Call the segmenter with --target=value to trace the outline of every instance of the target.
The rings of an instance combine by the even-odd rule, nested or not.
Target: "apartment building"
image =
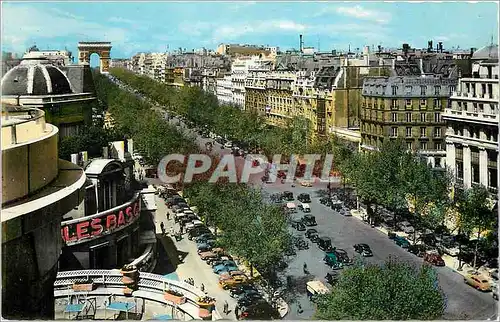
[[[274,61],[271,59],[262,58],[258,56],[252,56],[248,57],[243,57],[237,58],[232,62],[231,69],[232,93],[233,104],[243,109],[245,108],[245,96],[246,92],[245,87],[245,81],[250,70],[255,71],[261,70],[262,71],[271,71]]]
[[[227,74],[222,77],[224,78],[220,78],[216,80],[216,94],[218,101],[222,104],[233,104],[232,80],[232,77],[230,73]]]
[[[469,188],[474,184],[481,184],[487,187],[491,192],[496,194],[498,190],[498,139],[499,111],[498,107],[499,95],[498,45],[490,45],[475,51],[472,57],[472,76],[460,78],[456,89],[451,96],[451,104],[444,110],[443,119],[446,123],[446,159],[447,165],[453,173],[457,183],[462,184],[465,188]]]
[[[428,157],[428,161],[434,166],[445,167],[445,149],[444,145],[445,125],[441,115],[448,103],[448,99],[456,87],[457,79],[447,79],[436,76],[432,77],[410,76],[394,76],[390,77],[375,77],[365,79],[363,90],[363,98],[361,118],[361,140],[362,148],[371,150],[380,148],[385,138],[405,138],[408,149],[417,151]]]

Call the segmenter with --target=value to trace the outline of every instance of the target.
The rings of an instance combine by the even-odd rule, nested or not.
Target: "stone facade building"
[[[472,76],[460,78],[457,88],[451,95],[451,104],[444,110],[443,119],[446,123],[446,158],[448,166],[454,174],[457,182],[466,188],[470,188],[473,184],[481,184],[487,187],[492,193],[496,194],[498,190],[498,155],[499,97],[499,81],[498,48],[497,44],[481,48],[472,55]]]

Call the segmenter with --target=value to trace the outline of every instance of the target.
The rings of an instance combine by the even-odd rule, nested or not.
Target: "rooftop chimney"
[[[300,47],[298,48],[300,48],[300,52],[303,53],[303,37],[302,33],[299,37],[300,43],[299,42]]]

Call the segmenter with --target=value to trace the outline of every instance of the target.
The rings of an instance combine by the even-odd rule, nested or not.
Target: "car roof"
[[[359,246],[364,247],[368,247],[369,249],[369,245],[364,243],[360,243],[362,244],[358,244]]]
[[[320,237],[321,240],[327,240],[331,241],[331,238],[329,237]]]
[[[307,232],[317,232],[317,230],[313,228],[309,228],[308,227]]]

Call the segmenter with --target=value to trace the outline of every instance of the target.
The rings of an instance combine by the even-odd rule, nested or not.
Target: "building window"
[[[426,107],[427,103],[427,100],[425,99],[421,99],[420,102],[420,106],[422,107]]]
[[[435,109],[439,109],[441,107],[441,103],[440,99],[434,99],[434,107]]]
[[[392,108],[394,109],[398,109],[398,106],[397,101],[398,100],[394,99],[392,101]]]
[[[392,122],[397,122],[397,113],[392,113]]]
[[[441,86],[435,86],[434,89],[434,94],[436,95],[440,95],[441,90]]]
[[[391,130],[391,136],[393,137],[397,137],[398,128],[396,127],[392,127]]]
[[[426,127],[421,127],[420,130],[420,136],[422,137],[426,137]]]
[[[426,94],[427,86],[422,86],[420,87],[421,91],[421,95],[425,96]]]
[[[426,121],[426,113],[420,113],[420,122],[425,123]]]
[[[412,148],[412,142],[407,142],[407,148],[408,150],[412,150],[413,146]]]
[[[411,94],[412,92],[412,86],[406,86],[405,90],[406,88],[406,94]]]
[[[452,85],[450,85],[449,88],[449,93],[450,97],[452,95],[456,88],[456,86]]]
[[[412,113],[406,113],[406,122],[411,123],[412,121]]]
[[[442,143],[438,142],[436,142],[435,145],[435,150],[442,150]]]
[[[436,138],[440,138],[441,136],[441,129],[440,127],[436,127],[435,129],[434,127],[434,137]]]
[[[438,123],[442,121],[441,120],[440,113],[435,113],[434,116],[434,122]]]
[[[411,137],[412,135],[412,128],[410,127],[406,127],[406,137]]]
[[[406,107],[411,107],[412,105],[411,99],[407,99],[405,100],[406,104]]]
[[[420,142],[420,146],[421,150],[427,150],[427,142]]]

